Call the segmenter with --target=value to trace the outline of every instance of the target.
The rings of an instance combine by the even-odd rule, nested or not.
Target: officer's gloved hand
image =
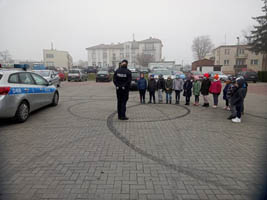
[[[126,87],[122,87],[123,91],[125,88]]]

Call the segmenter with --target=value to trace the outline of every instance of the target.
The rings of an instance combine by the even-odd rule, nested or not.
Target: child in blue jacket
[[[229,87],[231,86],[231,81],[229,78],[227,81],[226,79],[226,84],[223,90],[223,99],[224,99],[226,104],[224,108],[226,110],[230,110],[229,102],[229,98],[227,94],[228,94]]]
[[[140,103],[146,104],[145,103],[145,97],[147,86],[147,82],[145,78],[144,79],[144,75],[142,72],[140,75],[140,79],[138,81],[137,86],[139,91],[140,97]]]

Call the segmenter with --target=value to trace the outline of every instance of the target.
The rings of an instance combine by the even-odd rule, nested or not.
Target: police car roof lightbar
[[[27,64],[14,64],[14,68],[19,68],[25,70],[23,71],[27,71],[27,70],[30,66]]]

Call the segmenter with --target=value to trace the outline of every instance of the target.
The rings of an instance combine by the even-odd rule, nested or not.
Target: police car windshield
[[[33,71],[36,73],[44,77],[48,77],[50,73],[49,71]]]

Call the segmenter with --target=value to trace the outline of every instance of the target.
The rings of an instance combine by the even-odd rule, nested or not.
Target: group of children
[[[169,76],[166,81],[161,74],[157,81],[154,77],[154,75],[150,75],[148,83],[144,77],[144,74],[141,74],[137,85],[140,95],[140,103],[145,103],[145,95],[147,90],[149,93],[149,103],[156,103],[155,96],[156,90],[158,93],[158,103],[163,103],[163,93],[166,92],[166,104],[172,104],[172,92],[175,91],[175,104],[179,104],[182,91],[185,98],[185,105],[190,105],[190,99],[193,93],[195,100],[194,106],[199,106],[199,98],[202,94],[204,103],[202,107],[209,107],[208,95],[211,93],[213,97],[213,108],[217,108],[219,99],[222,89],[222,85],[217,73],[213,78],[213,81],[210,80],[210,75],[206,72],[202,81],[199,78],[188,75],[187,78],[184,74],[178,75],[172,80],[171,76]],[[244,99],[246,95],[247,91],[247,84],[244,79],[241,77],[236,79],[234,78],[228,79],[225,86],[223,90],[223,98],[225,101],[225,109],[231,111],[231,116],[227,117],[234,122],[241,122],[241,115],[244,111]]]

